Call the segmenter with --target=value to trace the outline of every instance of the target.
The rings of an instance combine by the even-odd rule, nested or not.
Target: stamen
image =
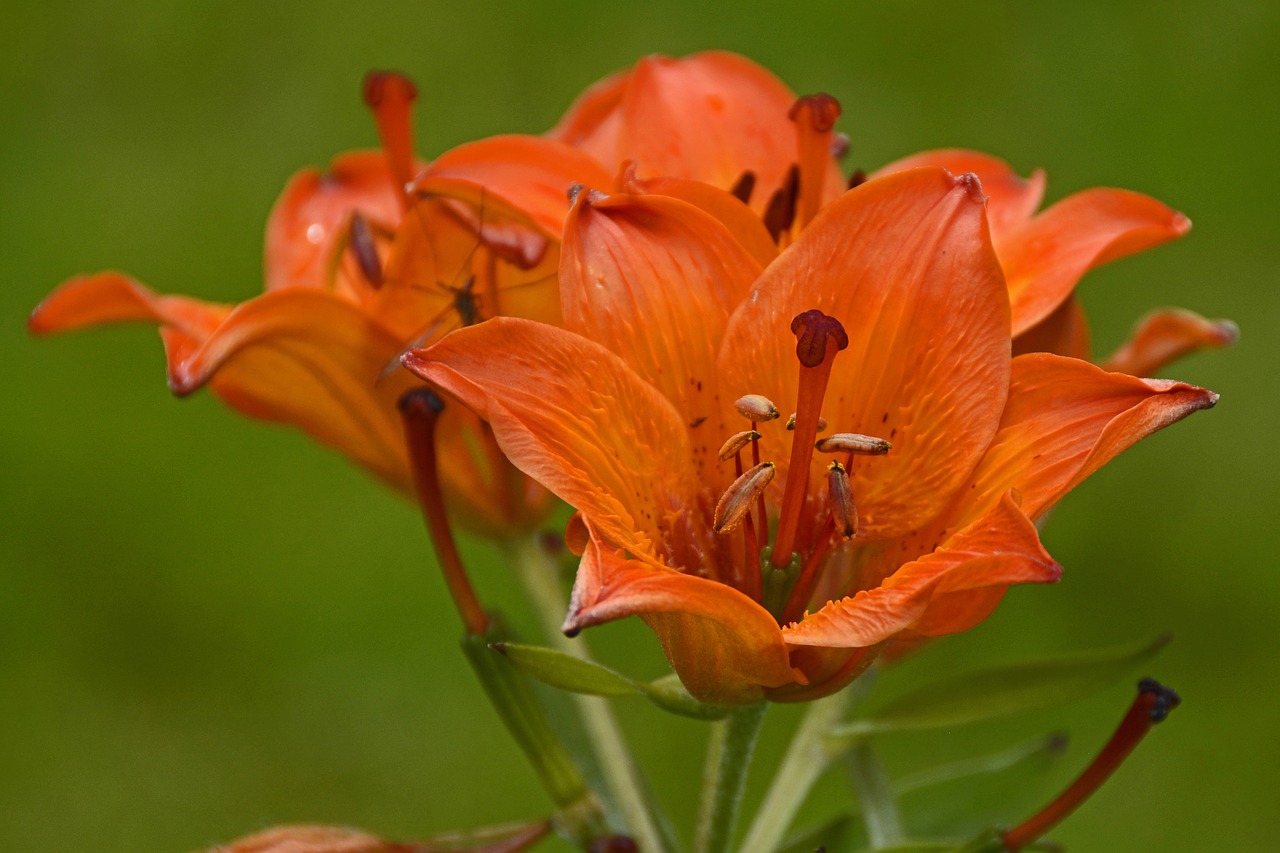
[[[751,504],[764,490],[772,480],[776,471],[776,466],[771,462],[764,462],[748,470],[734,481],[721,497],[715,508],[713,529],[718,533],[726,533],[736,529],[751,508]]]
[[[1138,683],[1139,693],[1116,731],[1092,764],[1056,800],[1035,816],[1002,836],[1003,847],[1010,853],[1021,850],[1036,841],[1067,817],[1105,782],[1144,737],[1154,724],[1161,722],[1182,701],[1176,692],[1152,679],[1146,678]]]
[[[789,117],[796,123],[799,158],[800,181],[799,185],[797,219],[802,228],[812,220],[821,206],[823,186],[830,166],[833,127],[841,112],[840,103],[833,97],[824,93],[800,97],[789,111]]]
[[[818,567],[831,545],[835,531],[835,521],[832,515],[828,515],[816,539],[813,550],[806,561],[791,591],[781,617],[780,624],[793,623],[799,621],[817,583]]]
[[[730,437],[722,446],[718,455],[719,461],[725,461],[735,456],[745,447],[752,442],[758,441],[762,437],[760,433],[754,430],[746,430],[738,433]]]
[[[794,318],[790,328],[797,338],[796,355],[801,364],[796,408],[797,421],[788,468],[788,475],[781,507],[780,520],[772,559],[774,567],[780,567],[790,560],[799,528],[799,520],[807,492],[810,466],[818,429],[819,415],[836,353],[848,347],[848,336],[838,320],[815,309],[803,313]]]
[[[380,288],[383,282],[383,271],[372,230],[367,222],[359,212],[353,212],[350,220],[348,241],[361,272],[367,282],[375,289]]]
[[[367,106],[372,110],[389,168],[395,181],[403,208],[408,210],[410,202],[406,187],[414,177],[411,107],[417,95],[417,88],[404,74],[388,71],[371,71],[365,77],[362,95]]]
[[[850,139],[848,135],[838,131],[833,133],[830,145],[830,150],[831,156],[837,159],[841,159],[848,155],[850,148]]]
[[[853,538],[858,527],[858,516],[854,500],[851,482],[848,472],[840,462],[833,460],[828,469],[828,493],[831,515],[837,532],[846,540]]]
[[[481,635],[488,629],[489,621],[471,585],[457,548],[448,519],[440,487],[435,442],[435,426],[444,407],[444,401],[429,388],[417,388],[404,393],[399,401],[414,484],[436,554],[452,597],[469,635]]]
[[[745,204],[749,204],[751,196],[755,186],[756,180],[756,176],[754,172],[750,170],[746,170],[741,175],[729,191],[734,196]]]
[[[846,185],[847,189],[853,189],[865,183],[867,179],[866,173],[861,169],[856,169],[850,176]]]
[[[736,411],[741,415],[754,422],[766,422],[779,418],[780,414],[773,402],[761,395],[755,394],[748,394],[735,401],[734,406]]]
[[[763,217],[763,223],[774,241],[779,242],[783,234],[790,229],[796,218],[796,205],[800,179],[800,168],[793,164],[788,171],[782,185],[770,198]]]
[[[794,431],[796,426],[796,414],[792,413],[789,417],[785,427],[789,431]],[[827,421],[823,418],[819,416],[818,423],[818,432],[825,431],[828,425]]]
[[[836,433],[818,440],[815,444],[816,449],[823,453],[849,453],[863,455],[886,455],[892,446],[888,441],[880,438],[854,433]]]

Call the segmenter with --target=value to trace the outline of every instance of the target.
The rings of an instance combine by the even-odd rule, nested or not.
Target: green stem
[[[762,702],[737,709],[725,719],[714,724],[709,744],[694,853],[725,853],[731,840],[748,769],[767,704]]]
[[[661,830],[665,823],[656,810],[656,804],[626,743],[606,698],[575,694],[574,699],[584,723],[589,742],[605,778],[611,799],[621,815],[627,834],[633,837],[642,853],[663,853],[673,846],[668,835]],[[580,637],[571,641],[559,630],[567,607],[558,582],[558,568],[534,536],[505,542],[510,559],[530,596],[552,646],[557,650],[588,661],[592,659],[584,639]]]
[[[904,837],[903,829],[891,786],[883,767],[874,753],[869,741],[864,740],[853,746],[846,758],[846,766],[860,802],[871,848],[876,849],[888,847],[901,843]]]
[[[555,821],[557,829],[585,850],[595,838],[609,833],[599,803],[588,789],[580,771],[551,727],[544,709],[527,680],[489,647],[491,643],[509,640],[501,619],[491,613],[485,634],[468,634],[462,638],[462,650],[503,723],[526,755],[557,809]]]
[[[855,690],[851,687],[811,703],[793,737],[791,743],[741,848],[739,853],[770,853],[779,846],[795,815],[818,778],[827,768],[834,756],[825,744],[826,733],[843,718],[854,699]]]

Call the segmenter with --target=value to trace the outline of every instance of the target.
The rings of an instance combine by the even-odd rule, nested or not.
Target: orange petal
[[[668,175],[699,180],[729,190],[748,169],[756,175],[756,186],[752,207],[762,211],[771,194],[781,186],[786,173],[798,156],[795,127],[787,116],[797,96],[768,71],[739,55],[711,50],[682,59],[654,56],[641,60],[632,72],[621,101],[622,116],[616,160],[634,159],[642,176]]]
[[[669,401],[612,352],[591,341],[558,328],[516,318],[499,317],[452,333],[431,347],[408,354],[404,363],[414,372],[453,395],[491,425],[501,449],[516,466],[583,513],[612,542],[654,560],[670,519],[693,505],[697,493],[689,473],[691,455],[686,425]]]
[[[1014,338],[1014,355],[1037,352],[1047,352],[1088,361],[1091,351],[1091,339],[1086,315],[1077,297],[1072,295],[1042,321]]]
[[[720,221],[751,256],[763,267],[773,261],[778,256],[778,249],[763,222],[748,206],[726,191],[702,182],[688,179],[661,176],[648,179],[630,178],[624,188],[627,192],[670,196],[692,204]]]
[[[695,445],[720,444],[726,432],[716,379],[715,358],[729,314],[746,293],[762,269],[717,220],[693,206],[673,198],[622,194],[603,199],[582,193],[567,223],[560,272],[560,284],[565,327],[605,346],[623,358],[640,376],[666,395],[688,426]],[[715,454],[695,454],[696,462],[716,467]],[[710,472],[700,472],[697,479],[710,482]]]
[[[984,192],[988,196],[987,215],[993,243],[999,248],[1001,239],[1014,228],[1029,221],[1041,203],[1045,187],[1044,171],[1037,170],[1028,178],[1022,178],[1003,160],[978,152],[961,149],[941,149],[912,155],[885,166],[874,173],[873,177],[925,166],[943,167],[955,175],[971,172],[978,175]]]
[[[1042,353],[1021,356],[1015,359],[1008,403],[992,446],[973,475],[974,486],[963,499],[970,506],[981,507],[1012,487],[1022,493],[1022,509],[1035,519],[1098,468],[1141,439],[1201,409],[1212,407],[1218,398],[1213,392],[1179,382],[1140,379],[1120,373],[1110,373],[1085,362]]]
[[[956,601],[951,596],[962,592],[990,588],[1003,588],[1013,584],[1056,581],[1062,570],[1041,547],[1035,527],[1008,494],[992,510],[948,540],[942,547],[899,568],[878,587],[829,604],[795,624],[782,628],[786,642],[790,645],[856,648],[876,645],[928,618],[932,626],[945,626],[954,613],[946,609]]]
[[[790,322],[801,311],[817,308],[840,320],[849,336],[849,348],[837,356],[822,413],[834,431],[873,435],[891,440],[894,449],[884,457],[856,457],[851,470],[862,524],[860,534],[873,538],[901,535],[937,515],[961,486],[995,433],[1007,391],[1010,345],[1007,295],[987,234],[980,188],[971,176],[957,179],[940,169],[918,169],[867,182],[826,207],[785,253],[765,271],[752,293],[731,318],[719,359],[724,396],[760,392],[787,411],[796,402],[798,368]],[[782,448],[770,447],[767,438],[760,448],[767,458],[780,459]],[[811,481],[822,482],[819,467]]]
[[[569,208],[568,190],[575,183],[598,188],[609,186],[610,173],[590,155],[566,144],[542,137],[523,135],[501,135],[461,145],[442,154],[426,169],[426,176],[460,179],[482,187],[526,213],[550,235],[558,239]]]
[[[628,560],[593,540],[588,546],[578,573],[564,629],[569,632],[633,615],[640,616],[658,636],[670,663],[691,695],[706,703],[725,705],[741,704],[761,699],[764,689],[778,687],[803,679],[790,665],[780,630],[770,614],[746,595],[724,584],[635,560]]]
[[[396,186],[382,152],[357,152],[338,157],[331,163],[327,174],[309,168],[292,177],[271,211],[266,230],[265,258],[266,290],[296,287],[322,288],[327,286],[338,248],[346,238],[344,233],[352,211],[358,211],[368,220],[385,229],[393,229],[400,219],[400,202]]]
[[[1239,328],[1230,320],[1210,320],[1185,309],[1162,309],[1149,314],[1139,321],[1129,340],[1102,363],[1104,369],[1139,376],[1152,376],[1173,361],[1200,349],[1232,346],[1239,338]]]
[[[1079,192],[1051,206],[1031,221],[1003,236],[997,248],[1007,278],[1013,314],[1013,332],[1016,336],[1042,320],[1064,301],[1087,271],[1108,262],[1158,245],[1187,233],[1191,222],[1182,214],[1145,195],[1123,190],[1099,188]]]
[[[204,302],[186,297],[157,295],[131,278],[119,273],[108,272],[71,279],[59,286],[33,311],[28,320],[28,329],[37,335],[103,324],[136,321],[149,321],[172,326],[194,335],[207,334],[220,323],[230,310],[229,306]]]
[[[547,133],[547,137],[581,149],[606,166],[612,166],[618,158],[618,133],[621,115],[620,108],[622,97],[632,72],[628,69],[613,74],[588,87],[573,103],[557,125]]]
[[[399,342],[350,303],[327,293],[306,289],[291,289],[268,293],[237,306],[214,331],[202,339],[171,327],[163,330],[170,355],[169,383],[176,394],[187,395],[209,382],[215,392],[232,406],[254,417],[293,424],[320,442],[335,447],[398,488],[408,489],[407,464],[395,401],[415,381],[401,370],[379,382],[384,365],[398,352]]]

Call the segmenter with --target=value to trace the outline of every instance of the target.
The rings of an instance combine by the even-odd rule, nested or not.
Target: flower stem
[[[709,744],[694,853],[724,853],[730,843],[748,769],[767,704],[762,702],[739,708],[725,719],[714,724]]]
[[[869,741],[863,740],[854,746],[847,755],[846,766],[855,789],[862,809],[870,846],[874,849],[889,847],[902,842],[904,835],[896,801],[883,767],[874,753]]]
[[[851,687],[811,703],[795,734],[743,844],[739,853],[771,853],[780,845],[791,822],[817,779],[826,769],[834,756],[824,742],[827,732],[840,721],[853,701],[856,691]]]
[[[644,853],[663,853],[673,847],[668,834],[661,829],[666,825],[656,810],[656,804],[631,753],[606,698],[575,694],[574,699],[584,723],[589,742],[604,776],[612,801],[620,812],[626,830]],[[504,542],[508,554],[542,622],[552,646],[557,650],[584,660],[592,660],[583,637],[571,641],[559,630],[567,606],[557,581],[557,567],[534,535]]]

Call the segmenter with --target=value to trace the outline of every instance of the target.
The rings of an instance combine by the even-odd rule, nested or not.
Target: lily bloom
[[[582,556],[565,628],[569,632],[634,614],[650,625],[689,692],[705,702],[723,704],[810,699],[835,691],[857,676],[890,638],[962,632],[985,618],[1011,584],[1055,581],[1061,570],[1040,545],[1034,521],[1087,475],[1144,436],[1217,401],[1213,392],[1175,382],[1137,379],[1049,353],[1010,358],[1010,300],[990,238],[978,178],[924,167],[869,181],[828,205],[785,252],[763,269],[718,219],[678,199],[581,192],[566,224],[560,275],[565,328],[502,317],[458,331],[404,359],[410,369],[449,392],[491,424],[501,449],[517,466],[579,510],[565,538]]]
[[[167,355],[169,387],[181,397],[207,385],[226,403],[251,417],[292,424],[322,443],[334,447],[395,488],[407,492],[412,488],[397,399],[418,380],[395,368],[404,349],[500,312],[555,322],[560,315],[555,280],[560,229],[569,206],[564,191],[575,181],[608,179],[589,157],[566,145],[538,137],[504,135],[449,150],[425,167],[413,158],[410,114],[413,85],[396,74],[371,74],[364,95],[377,120],[384,149],[337,156],[325,174],[311,168],[294,175],[272,210],[265,233],[265,293],[236,305],[157,294],[122,273],[108,272],[74,279],[61,285],[32,314],[28,328],[40,334],[112,322],[139,321],[158,323]],[[451,410],[440,430],[443,485],[467,525],[482,530],[512,530],[536,523],[550,503],[544,492],[523,478],[497,453],[487,429],[469,413]]]
[[[208,853],[430,853],[444,849],[467,853],[517,853],[530,847],[546,835],[550,828],[546,821],[483,831],[475,835],[474,843],[466,843],[467,836],[458,834],[425,842],[393,842],[350,828],[321,825],[294,825],[275,827],[238,840],[227,846],[214,847]]]

